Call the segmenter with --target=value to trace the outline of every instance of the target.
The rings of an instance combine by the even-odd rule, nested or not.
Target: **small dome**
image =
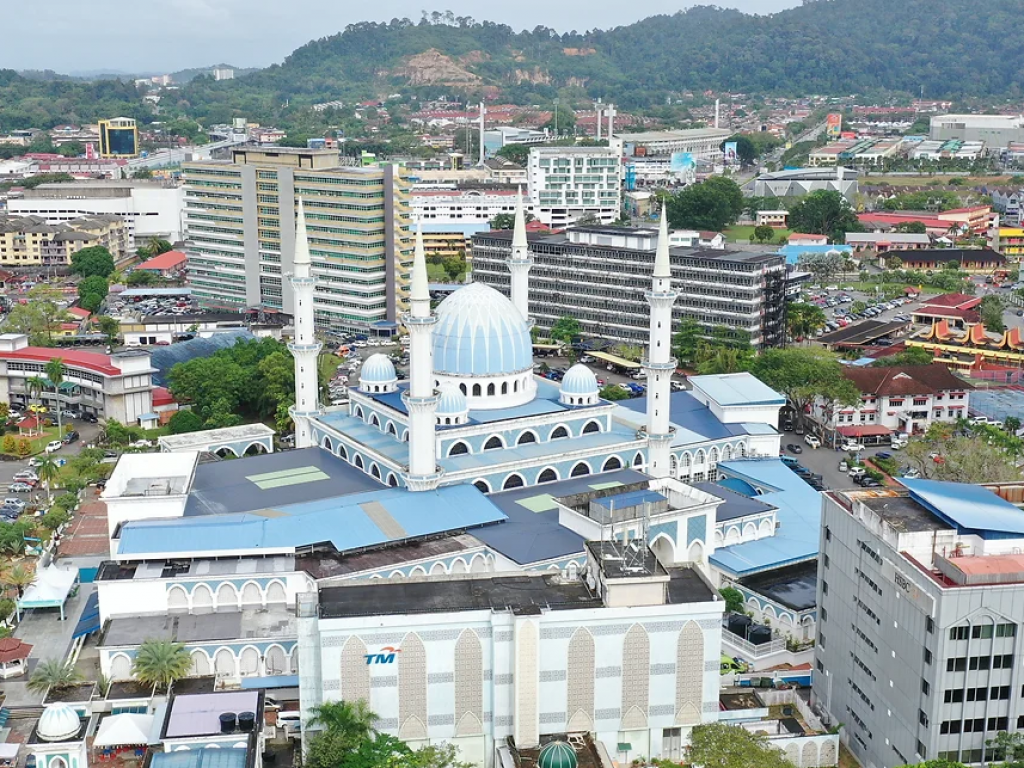
[[[577,768],[578,759],[574,750],[568,743],[561,741],[552,741],[543,747],[539,754],[537,762],[538,768]]]
[[[442,375],[482,377],[517,373],[530,370],[532,366],[532,342],[527,321],[509,300],[495,289],[482,283],[472,283],[454,292],[439,305],[436,312],[438,321],[433,330],[433,364],[435,373]]]
[[[468,402],[466,397],[456,386],[449,384],[441,386],[440,392],[440,396],[436,412],[437,416],[449,416],[462,415],[468,412]]]
[[[39,719],[37,727],[37,735],[45,741],[62,741],[77,735],[81,727],[81,720],[77,712],[67,704],[55,703],[47,705]]]
[[[390,359],[384,354],[377,353],[368,357],[362,367],[360,374],[360,385],[362,389],[367,385],[382,385],[393,384],[397,382],[397,375],[396,370]]]
[[[590,395],[598,393],[599,388],[596,376],[589,368],[582,364],[576,364],[566,372],[561,383],[560,393],[575,395]]]

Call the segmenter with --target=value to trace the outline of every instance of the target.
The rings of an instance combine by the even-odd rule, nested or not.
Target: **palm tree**
[[[45,454],[35,471],[46,488],[48,504],[52,499],[52,490],[53,482],[60,476],[60,468],[56,461],[51,454]]]
[[[62,407],[59,395],[59,389],[64,380],[63,371],[63,359],[58,357],[48,361],[45,366],[45,371],[46,375],[53,387],[55,396],[55,406],[57,411],[58,433],[58,437],[62,439],[64,435],[62,425]]]
[[[355,701],[343,701],[326,702],[312,708],[313,715],[308,724],[322,726],[327,733],[340,737],[342,742],[354,744],[367,739],[374,730],[374,725],[380,717],[369,708],[366,700],[360,699]]]
[[[10,589],[14,589],[17,593],[18,598],[22,597],[26,589],[35,581],[36,577],[35,572],[31,571],[21,564],[18,564],[5,571],[2,577],[3,584]]]
[[[32,674],[27,684],[28,689],[36,693],[44,694],[50,690],[62,690],[73,686],[83,680],[83,676],[71,662],[55,659],[50,659],[39,664]]]
[[[159,640],[151,639],[143,642],[138,648],[132,668],[132,675],[141,682],[152,685],[155,691],[158,686],[169,688],[177,680],[187,676],[191,666],[191,657],[183,644],[168,640]]]
[[[41,405],[41,393],[46,389],[46,382],[42,377],[36,376],[26,378],[25,385],[28,391],[30,404],[35,399],[37,405]]]

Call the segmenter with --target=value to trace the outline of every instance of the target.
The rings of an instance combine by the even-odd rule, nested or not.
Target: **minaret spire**
[[[669,402],[671,386],[671,377],[676,367],[676,361],[670,356],[671,338],[672,308],[677,296],[671,285],[671,270],[668,229],[666,211],[663,206],[651,288],[646,295],[651,310],[648,351],[644,366],[647,373],[647,404],[648,474],[654,477],[666,477],[670,475],[670,448],[672,437]]]
[[[511,253],[508,263],[511,275],[511,300],[525,320],[529,321],[529,272],[534,260],[529,250],[526,232],[522,193],[520,188],[517,195],[515,218],[511,248]]]
[[[442,474],[437,467],[436,458],[435,413],[439,397],[434,387],[432,353],[432,327],[437,321],[431,310],[429,289],[421,225],[417,225],[410,291],[410,311],[402,318],[410,337],[410,381],[408,390],[402,394],[409,416],[409,465],[405,476],[407,488],[412,491],[434,490],[438,485]]]
[[[293,354],[295,370],[295,405],[289,410],[295,425],[295,448],[303,448],[315,445],[310,421],[322,412],[319,404],[318,357],[322,345],[314,336],[314,302],[315,280],[311,271],[311,261],[303,205],[300,197],[297,208],[295,242],[293,258],[293,272],[289,280],[292,287],[294,299],[294,337],[288,348]]]

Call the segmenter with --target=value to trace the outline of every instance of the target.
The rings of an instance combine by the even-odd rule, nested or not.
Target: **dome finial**
[[[658,241],[657,246],[653,277],[658,278],[671,278],[669,252],[669,241],[667,217],[667,202],[662,207]]]
[[[528,247],[525,225],[525,215],[523,205],[522,191],[521,186],[517,188],[517,196],[512,244],[513,252],[517,249],[521,249],[525,251]]]
[[[412,270],[410,296],[412,300],[429,300],[429,290],[422,231],[422,223],[417,223],[414,257]]]

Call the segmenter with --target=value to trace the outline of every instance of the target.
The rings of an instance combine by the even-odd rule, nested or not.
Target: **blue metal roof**
[[[914,480],[901,478],[900,482],[909,489],[911,498],[960,531],[975,531],[984,537],[985,533],[1024,535],[1024,512],[989,489],[977,485],[921,479]]]
[[[121,555],[170,554],[180,552],[245,551],[285,551],[320,543],[330,543],[340,553],[500,522],[506,517],[473,485],[452,485],[429,492],[411,492],[400,487],[285,506],[264,512],[131,522],[122,526],[118,550]]]
[[[712,413],[708,407],[702,404],[689,392],[675,392],[670,395],[670,422],[677,427],[672,447],[684,446],[707,441],[741,436],[752,433],[747,424],[724,424]],[[646,413],[647,397],[620,401],[618,405],[625,409],[642,415]],[[643,418],[634,418],[638,423],[643,424]],[[758,426],[772,430],[766,425]]]
[[[821,496],[778,459],[747,459],[737,461],[719,462],[718,469],[723,476],[740,478],[763,492],[756,497],[757,501],[776,507],[776,519],[778,523],[774,536],[717,549],[710,557],[711,562],[723,570],[737,577],[815,558],[818,554],[821,517]]]
[[[171,752],[152,752],[151,768],[245,768],[247,759],[247,749],[241,748],[217,748],[201,747],[203,748],[179,750]]]
[[[769,405],[785,405],[785,397],[762,382],[750,373],[741,372],[731,374],[690,376],[689,380],[692,385],[704,392],[722,406]]]
[[[99,601],[98,592],[94,591],[89,594],[86,600],[83,610],[72,636],[72,639],[87,635],[100,629],[102,625],[99,612]]]
[[[693,487],[716,496],[724,501],[716,508],[716,521],[721,522],[770,511],[776,509],[769,504],[763,503],[752,485],[746,481],[739,478],[725,478],[717,482],[702,482],[692,483]]]
[[[848,245],[840,245],[788,245],[780,247],[778,253],[785,256],[787,264],[794,264],[798,262],[800,254],[811,253],[815,254],[822,253],[827,253],[833,250],[843,253],[851,253],[853,249]]]

